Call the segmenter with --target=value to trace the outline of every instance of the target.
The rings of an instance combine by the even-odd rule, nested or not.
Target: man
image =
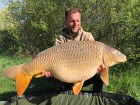
[[[62,29],[61,35],[56,39],[55,44],[55,45],[62,44],[69,41],[73,40],[74,41],[85,41],[87,40],[94,41],[94,37],[93,39],[92,33],[84,31],[82,27],[81,26],[81,13],[79,9],[75,8],[71,8],[65,12],[65,22],[66,28]],[[100,92],[102,91],[103,83],[98,73],[94,76],[94,77],[86,81],[85,80],[84,86],[89,86],[87,85],[93,84],[93,92]],[[54,77],[50,84],[52,83],[56,88],[56,86],[58,87],[62,85],[63,86],[63,89],[67,90],[72,89],[73,84],[65,83],[63,83],[57,80],[54,80]],[[52,77],[51,73],[43,71],[42,71],[46,76],[47,77]],[[56,82],[56,84],[55,86],[55,83],[53,84],[53,79],[54,81],[58,82],[59,85],[58,86]],[[62,88],[58,88],[61,89],[62,89]]]
[[[59,39],[56,39],[55,45],[64,43],[71,40],[78,41],[82,41],[89,40],[94,41],[94,39],[91,33],[83,31],[82,27],[81,26],[81,14],[79,9],[73,8],[65,12],[65,22],[66,28],[62,29],[61,35],[57,38]]]

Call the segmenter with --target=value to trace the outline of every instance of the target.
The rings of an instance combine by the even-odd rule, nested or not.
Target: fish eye
[[[113,51],[113,54],[120,56],[122,54],[118,51]]]

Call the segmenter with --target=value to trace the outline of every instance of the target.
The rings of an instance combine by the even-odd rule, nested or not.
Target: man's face
[[[66,22],[66,25],[69,30],[73,33],[77,33],[81,27],[81,14],[78,12],[70,14],[69,13],[68,17],[65,22]]]

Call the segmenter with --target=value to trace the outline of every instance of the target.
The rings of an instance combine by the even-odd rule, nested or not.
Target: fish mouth
[[[116,62],[116,64],[123,63],[125,63],[127,60],[126,56],[125,58],[124,58],[121,60]]]
[[[126,56],[123,61],[123,63],[127,61],[127,60]]]

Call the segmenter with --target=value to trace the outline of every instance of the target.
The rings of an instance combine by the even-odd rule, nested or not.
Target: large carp
[[[97,72],[99,65],[102,69],[100,73],[101,78],[106,85],[110,84],[109,83],[108,76],[108,71],[106,67],[107,64],[109,67],[119,63],[124,62],[127,60],[125,55],[123,54],[119,51],[118,50],[108,46],[103,43],[96,41],[71,41],[73,42],[69,42],[55,46],[51,47],[44,51],[39,53],[36,57],[27,63],[14,66],[6,69],[4,72],[5,75],[16,80],[16,87],[18,95],[21,96],[24,92],[28,86],[33,76],[41,73],[41,70],[46,70],[46,72],[50,72],[55,78],[68,83],[74,83],[73,89],[74,95],[78,95],[83,85],[84,81],[94,76]]]

